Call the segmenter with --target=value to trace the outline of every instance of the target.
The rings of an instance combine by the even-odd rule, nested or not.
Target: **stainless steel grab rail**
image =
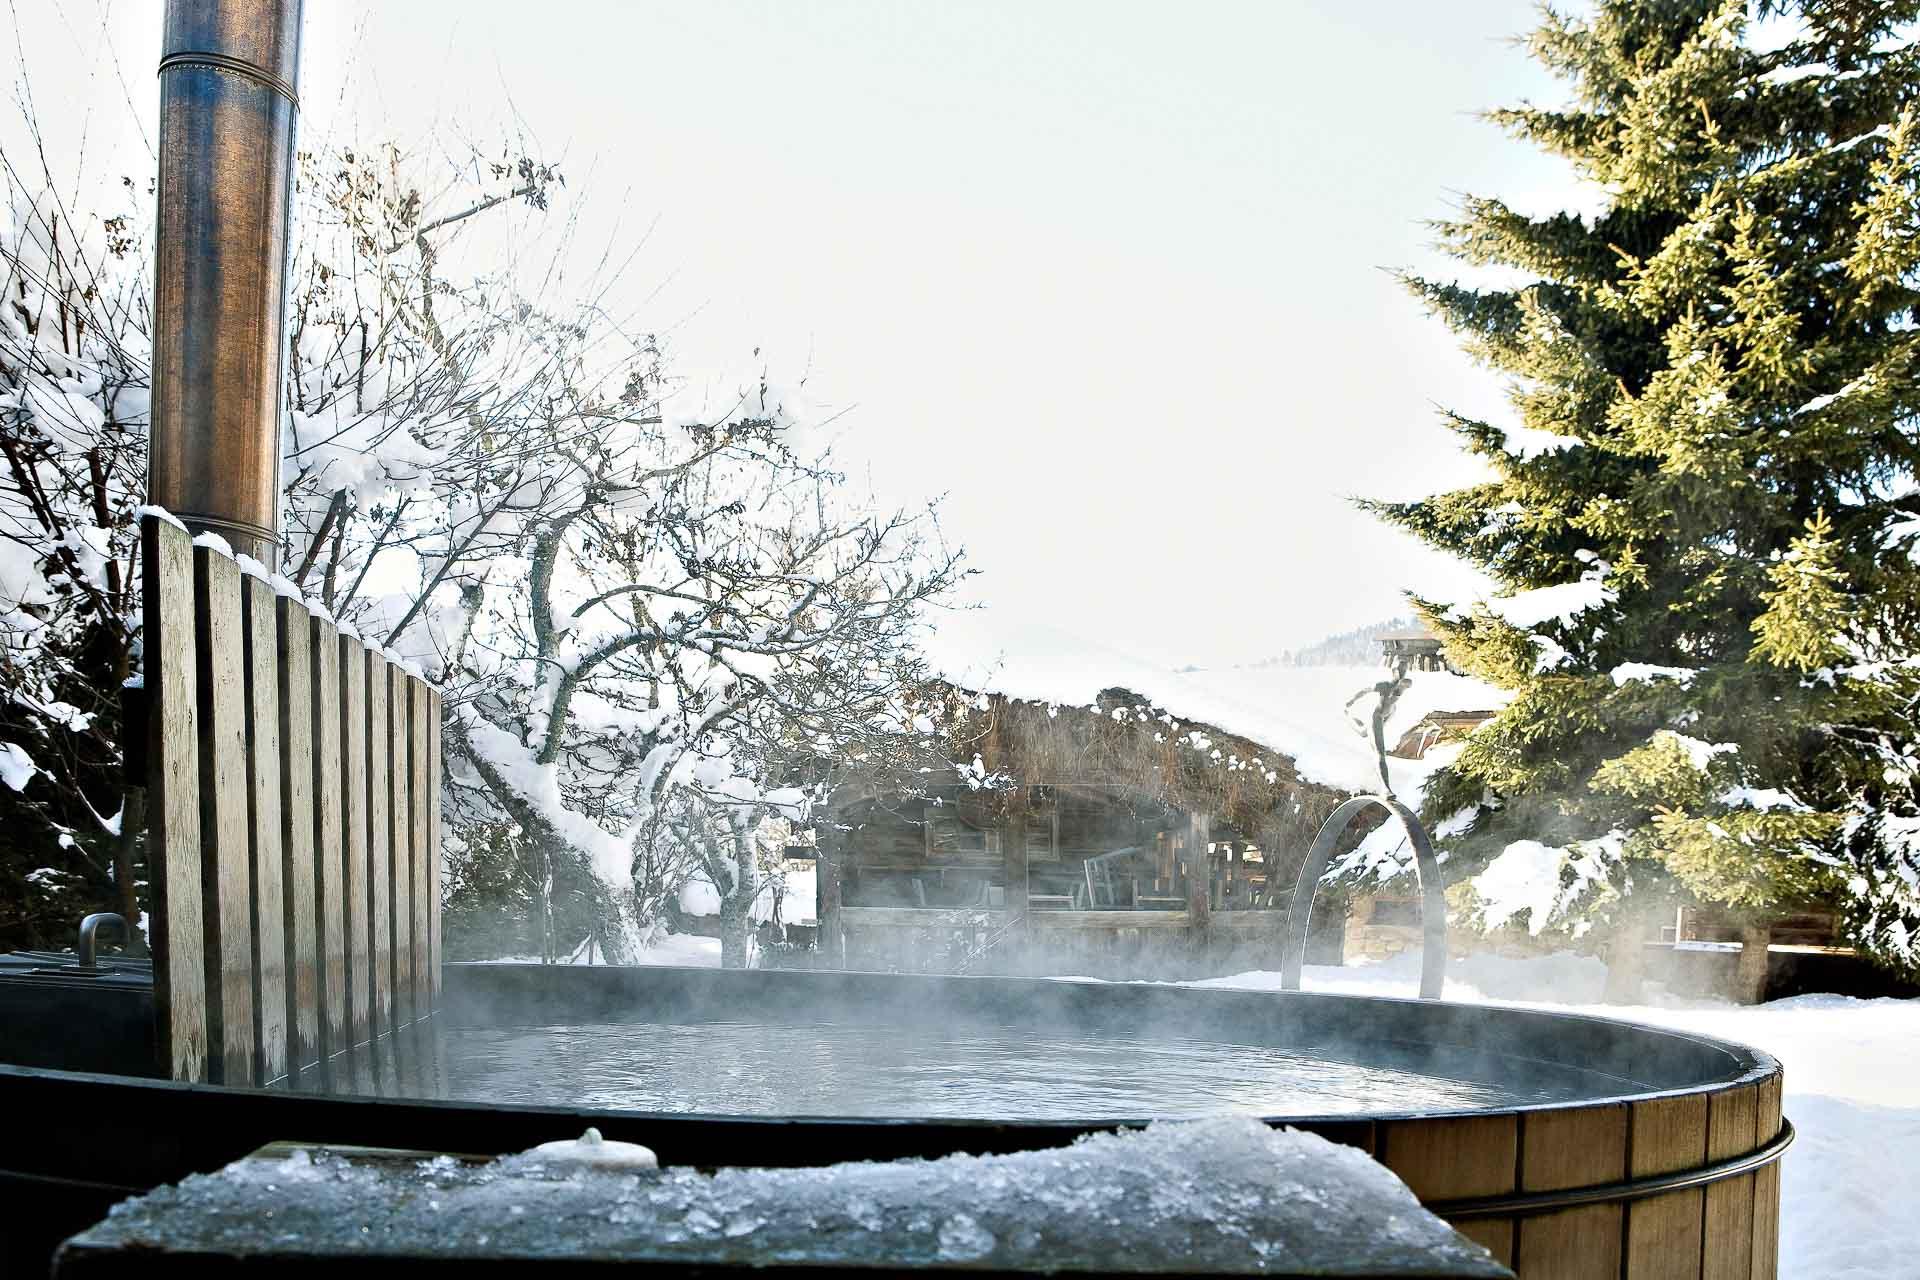
[[[1345,801],[1333,811],[1316,836],[1296,880],[1287,921],[1288,937],[1282,960],[1282,990],[1299,990],[1311,911],[1324,873],[1339,839],[1357,815],[1376,805],[1401,822],[1415,853],[1415,870],[1422,892],[1423,953],[1420,998],[1439,999],[1442,995],[1446,957],[1445,906],[1441,876],[1430,840],[1414,811],[1388,795],[1361,795]]]

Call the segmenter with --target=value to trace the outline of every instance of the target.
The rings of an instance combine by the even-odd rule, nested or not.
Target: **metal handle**
[[[1300,870],[1288,914],[1288,942],[1282,957],[1282,990],[1299,990],[1310,916],[1320,882],[1336,844],[1355,816],[1376,805],[1400,821],[1415,852],[1415,870],[1422,892],[1423,957],[1420,996],[1424,999],[1439,999],[1442,994],[1446,956],[1445,907],[1442,880],[1430,840],[1415,813],[1389,796],[1363,795],[1345,801],[1333,811],[1317,835]]]
[[[121,932],[123,943],[131,939],[131,931],[124,917],[116,913],[102,912],[87,915],[80,924],[77,944],[78,968],[89,971],[97,969],[97,932],[102,923],[110,923],[118,926]]]

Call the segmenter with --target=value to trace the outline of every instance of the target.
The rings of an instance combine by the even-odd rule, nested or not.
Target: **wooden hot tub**
[[[0,1103],[12,1131],[0,1152],[0,1188],[23,1213],[9,1218],[77,1230],[119,1197],[222,1165],[274,1140],[504,1154],[596,1124],[608,1137],[647,1143],[669,1164],[768,1166],[1012,1151],[1059,1145],[1081,1133],[1159,1118],[1100,1107],[1082,1116],[824,1114],[710,1113],[511,1101],[462,1055],[486,1039],[555,1032],[539,1076],[564,1072],[564,1054],[590,1052],[605,1028],[636,1023],[674,1027],[697,1042],[706,1027],[789,1029],[811,1023],[857,1023],[885,1036],[1004,1034],[1240,1047],[1250,1060],[1277,1050],[1386,1070],[1486,1081],[1576,1078],[1596,1083],[1578,1096],[1472,1107],[1405,1109],[1387,1095],[1332,1112],[1286,1111],[1263,1116],[1365,1149],[1404,1179],[1424,1202],[1526,1277],[1769,1277],[1775,1274],[1780,1153],[1792,1134],[1780,1115],[1781,1069],[1766,1054],[1706,1037],[1573,1015],[1409,1000],[1025,979],[784,971],[448,965],[438,1034],[416,1039],[406,1096],[355,1096],[189,1085],[143,1078],[138,1018],[122,1020],[126,1075],[0,1066]],[[20,998],[19,985],[0,993],[0,1047],[12,1048],[6,1001]]]

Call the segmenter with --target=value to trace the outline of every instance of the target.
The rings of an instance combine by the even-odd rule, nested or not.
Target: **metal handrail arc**
[[[1422,892],[1423,953],[1420,998],[1437,1000],[1442,994],[1446,956],[1445,907],[1441,876],[1431,842],[1417,816],[1408,807],[1388,795],[1360,795],[1343,802],[1330,815],[1313,841],[1295,884],[1288,915],[1286,947],[1282,959],[1282,990],[1299,990],[1311,912],[1323,876],[1339,839],[1356,816],[1372,807],[1380,807],[1401,822],[1415,853],[1415,870]]]

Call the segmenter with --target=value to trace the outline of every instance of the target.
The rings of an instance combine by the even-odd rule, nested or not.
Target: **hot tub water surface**
[[[458,1099],[700,1114],[1022,1119],[1191,1118],[1222,1113],[1340,1115],[1385,1110],[1451,1111],[1557,1102],[1619,1092],[1632,1082],[1562,1064],[1516,1063],[1489,1080],[1485,1060],[1426,1053],[1417,1069],[1373,1061],[1345,1061],[1300,1050],[1196,1038],[1143,1038],[970,1025],[948,1028],[852,1022],[813,1023],[616,1021],[546,1025],[455,1026],[444,1030],[445,1096]]]

